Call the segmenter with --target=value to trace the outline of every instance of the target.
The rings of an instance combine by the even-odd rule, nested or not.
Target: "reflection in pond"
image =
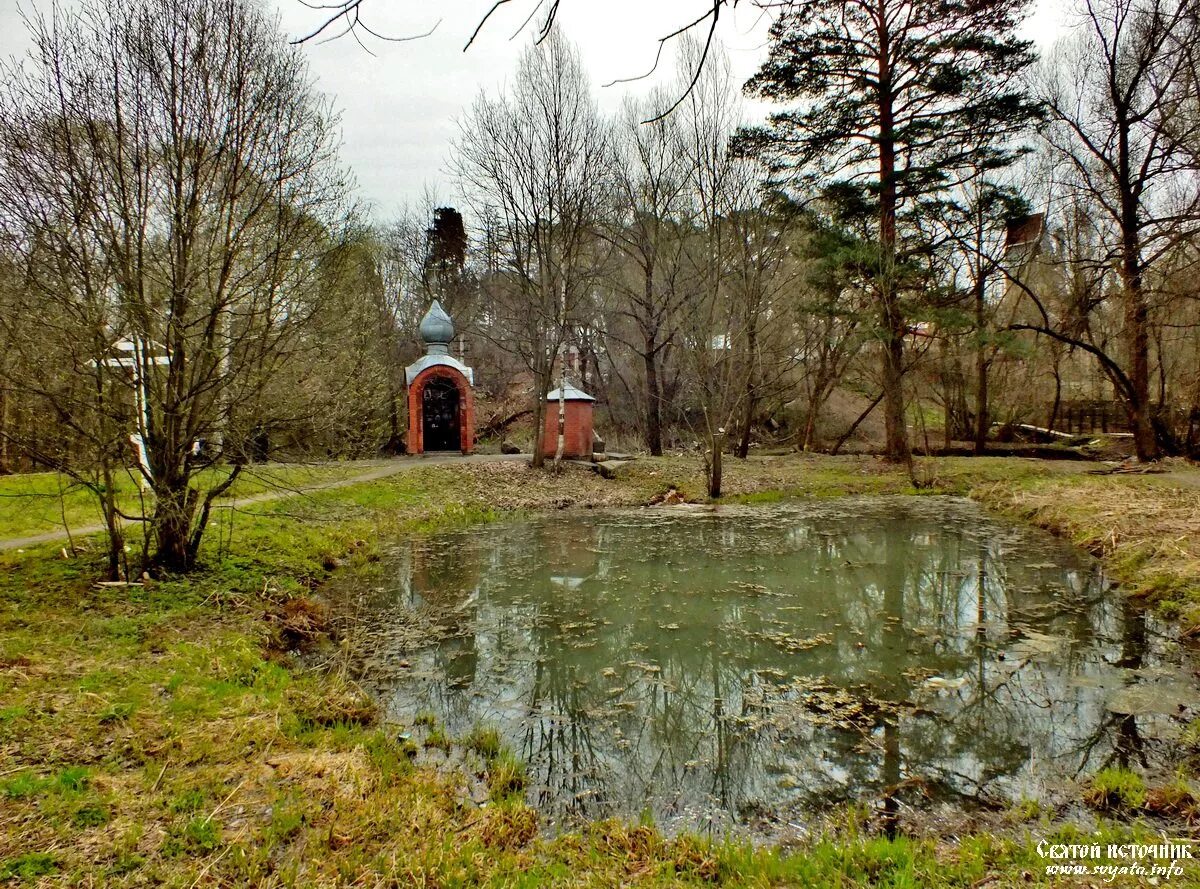
[[[342,598],[361,615],[357,644],[363,655],[363,679],[398,721],[429,709],[459,736],[478,723],[493,723],[529,765],[533,800],[555,817],[653,814],[663,824],[697,827],[816,811],[840,800],[873,799],[894,816],[900,797],[954,801],[1046,799],[1072,779],[1112,763],[1143,764],[1164,736],[1177,730],[1179,705],[1192,697],[1176,649],[1100,577],[1095,563],[1039,532],[991,519],[968,500],[931,497],[854,499],[792,506],[565,514],[408,541],[387,561],[383,587]]]

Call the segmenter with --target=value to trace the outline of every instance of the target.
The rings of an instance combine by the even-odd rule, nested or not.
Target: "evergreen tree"
[[[425,274],[431,289],[436,291],[458,283],[465,266],[468,242],[462,215],[454,207],[439,207],[434,210],[433,224],[427,231],[427,250]]]
[[[908,313],[903,299],[910,262],[925,251],[904,218],[922,204],[971,178],[1010,165],[1019,153],[1013,141],[1039,112],[1016,84],[1018,74],[1034,61],[1030,43],[1013,36],[1030,0],[813,0],[790,6],[772,27],[770,57],[746,88],[758,97],[795,106],[771,116],[769,126],[745,134],[744,147],[761,152],[786,182],[820,190],[850,218],[870,213],[878,236],[873,285],[877,303],[889,458],[910,461],[903,397],[904,349]]]

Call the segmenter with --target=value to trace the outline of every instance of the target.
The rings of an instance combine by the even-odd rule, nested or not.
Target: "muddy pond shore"
[[[220,560],[199,576],[120,588],[94,585],[96,554],[81,540],[74,554],[57,545],[1,555],[0,741],[6,760],[0,851],[4,877],[71,884],[99,875],[112,885],[176,883],[336,885],[356,880],[445,885],[512,881],[572,885],[586,864],[593,885],[730,884],[969,885],[1048,881],[1036,851],[1037,840],[1072,833],[1047,803],[1019,797],[987,815],[933,820],[919,836],[886,836],[874,811],[851,805],[828,812],[783,848],[683,830],[671,835],[622,815],[552,833],[526,795],[530,777],[503,734],[431,724],[397,726],[352,679],[320,596],[347,573],[386,565],[393,542],[569,509],[641,507],[674,488],[684,500],[702,501],[702,479],[694,457],[634,460],[613,480],[580,470],[536,474],[519,463],[429,467],[233,512]],[[946,458],[917,461],[926,492],[969,496],[995,514],[1036,524],[1089,551],[1137,606],[1186,637],[1196,625],[1200,544],[1200,471],[1169,464],[1162,473],[1095,475],[1096,465],[1031,460]],[[1188,722],[1175,742],[1175,774],[1104,767],[1082,782],[1078,804],[1103,838],[1187,831],[1195,811],[1191,772],[1197,734]],[[851,495],[915,495],[908,477],[876,459],[782,456],[728,462],[725,501],[760,509]],[[465,765],[459,772],[423,765],[426,748],[444,750]],[[947,687],[926,686],[935,700],[961,692],[941,670],[913,682],[944,679]],[[778,652],[789,640],[765,623],[758,643]],[[627,689],[622,662],[600,669]],[[303,647],[326,655],[302,660],[290,653]]]

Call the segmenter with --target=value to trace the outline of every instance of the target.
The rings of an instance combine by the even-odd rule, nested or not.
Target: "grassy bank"
[[[482,735],[456,740],[432,730],[414,738],[467,750],[465,775],[440,774],[412,765],[413,745],[398,727],[378,724],[371,703],[335,670],[299,671],[286,651],[321,637],[322,614],[312,592],[330,572],[376,558],[379,542],[391,536],[470,524],[529,509],[644,504],[673,488],[698,500],[704,487],[694,458],[634,461],[615,482],[573,467],[556,476],[511,463],[413,469],[380,481],[247,507],[220,520],[204,554],[208,569],[193,578],[128,587],[98,587],[92,555],[61,559],[56,546],[0,558],[0,879],[35,884],[178,885],[673,885],[996,886],[1055,882],[1022,831],[1040,840],[1048,830],[1034,813],[1013,813],[1015,838],[986,835],[949,840],[880,838],[849,813],[826,835],[785,852],[691,838],[665,839],[652,828],[607,822],[552,839],[539,835],[536,814],[522,802],[520,769]],[[1179,467],[1161,476],[1090,476],[1085,464],[963,459],[922,463],[929,490],[969,493],[998,508],[1023,515],[1097,549],[1121,579],[1187,613],[1197,599],[1195,538],[1177,539],[1200,512],[1200,473]],[[908,478],[876,460],[780,457],[727,464],[730,498],[764,503],[788,496],[911,492]],[[471,785],[480,780],[491,790],[487,807],[472,803]],[[1141,828],[1112,827],[1114,837]]]
[[[1022,484],[992,481],[978,481],[968,490],[971,496],[997,509],[1063,536],[1100,558],[1111,576],[1122,584],[1128,594],[1138,596],[1165,615],[1178,618],[1184,632],[1194,638],[1200,631],[1200,469],[1175,467],[1159,475],[1045,477]]]
[[[15,538],[102,524],[103,518],[95,492],[61,473],[44,472],[0,476],[0,539]],[[264,464],[247,467],[220,500],[224,501],[267,494],[282,493],[344,479],[364,472],[369,464],[361,463],[303,464]],[[143,515],[152,512],[153,496],[140,490],[140,479],[130,472],[121,472],[115,478],[117,506],[127,515]],[[216,485],[225,474],[214,471],[201,474],[197,481],[199,487]]]

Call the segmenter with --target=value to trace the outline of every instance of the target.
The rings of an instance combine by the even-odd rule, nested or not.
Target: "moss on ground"
[[[61,559],[54,547],[0,557],[0,880],[49,885],[479,885],[990,886],[1052,884],[1034,847],[1036,839],[1079,840],[1072,829],[1032,823],[1027,836],[968,835],[952,841],[880,837],[850,813],[826,832],[786,851],[684,836],[669,840],[651,826],[604,822],[553,838],[540,835],[536,813],[521,800],[523,772],[485,727],[458,742],[479,754],[493,801],[482,809],[471,802],[465,778],[413,766],[414,747],[400,728],[379,724],[369,700],[337,671],[301,671],[280,650],[322,637],[322,610],[308,598],[331,571],[377,559],[377,544],[391,535],[468,525],[525,510],[644,503],[672,487],[698,500],[704,485],[694,458],[636,460],[613,482],[574,467],[554,476],[511,463],[420,468],[368,484],[317,493],[235,512],[207,542],[202,573],[130,587],[97,587],[98,555]],[[1196,601],[1195,540],[1178,538],[1198,514],[1194,470],[1176,469],[1179,478],[1086,475],[1086,466],[1027,461],[954,459],[920,463],[929,490],[969,494],[1090,545],[1134,588],[1173,598],[1182,613]],[[780,457],[728,462],[726,479],[731,498],[761,503],[788,496],[913,492],[908,479],[887,464],[867,458]],[[1136,824],[1107,826],[1105,840],[1153,834]]]

